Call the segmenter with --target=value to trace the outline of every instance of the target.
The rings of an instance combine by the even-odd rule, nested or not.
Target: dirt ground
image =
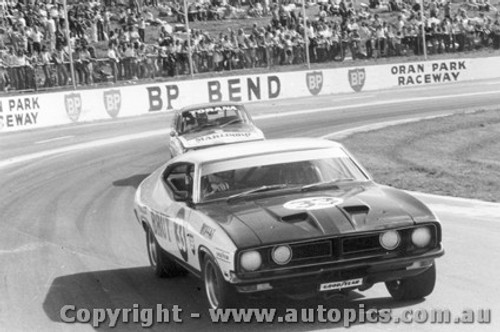
[[[360,160],[377,182],[403,189],[450,196],[472,198],[495,202],[500,202],[500,109],[461,114],[390,127],[370,132],[355,134],[340,141]]]

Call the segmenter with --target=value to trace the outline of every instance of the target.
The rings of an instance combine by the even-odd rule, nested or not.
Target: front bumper
[[[287,273],[282,273],[276,275],[246,279],[233,278],[232,282],[238,292],[243,293],[256,292],[266,290],[282,291],[286,293],[295,294],[299,292],[306,292],[319,291],[320,284],[362,278],[362,285],[353,288],[367,288],[376,283],[400,279],[417,275],[423,273],[434,264],[434,259],[444,255],[444,249],[440,246],[433,250],[417,256],[394,258],[379,261],[361,260],[337,264],[333,263],[330,265],[315,269],[310,267]]]

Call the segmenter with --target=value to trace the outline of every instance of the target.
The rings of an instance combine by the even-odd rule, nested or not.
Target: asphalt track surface
[[[0,331],[42,331],[93,330],[89,324],[69,324],[61,322],[59,311],[64,305],[71,304],[79,308],[133,308],[134,303],[150,309],[160,303],[167,307],[178,304],[183,310],[184,323],[157,324],[152,330],[172,331],[183,330],[282,330],[305,331],[342,328],[342,324],[320,323],[288,324],[210,324],[202,284],[191,276],[165,280],[156,279],[149,269],[143,232],[133,216],[132,203],[135,190],[142,179],[166,161],[170,114],[163,113],[139,117],[0,135],[0,288]],[[321,304],[328,308],[350,308],[363,304],[366,308],[391,308],[396,315],[407,309],[449,309],[456,316],[464,309],[490,308],[493,323],[489,325],[375,324],[355,324],[350,330],[451,330],[498,331],[500,312],[498,278],[500,262],[500,206],[496,204],[419,195],[442,219],[446,255],[437,261],[438,279],[434,292],[424,301],[400,303],[393,301],[383,285],[379,284],[364,292],[353,292],[348,299],[316,299],[303,302],[272,299],[260,299],[249,302],[255,307],[314,307]],[[500,80],[323,97],[284,100],[247,105],[268,138],[311,136],[317,137],[356,127],[423,116],[440,115],[463,109],[500,106]],[[118,330],[138,330],[139,324],[119,324]],[[201,312],[201,318],[189,319],[191,312]],[[102,330],[112,329],[101,325]]]

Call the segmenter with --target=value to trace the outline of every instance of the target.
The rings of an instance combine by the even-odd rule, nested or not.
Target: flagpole
[[[309,47],[309,43],[307,29],[307,20],[305,6],[305,0],[302,0],[302,11],[303,15],[304,33],[304,37],[305,45],[304,43],[306,57],[306,61],[308,69],[310,69],[310,62]]]
[[[185,24],[187,32],[188,50],[188,58],[190,71],[190,75],[192,78],[194,74],[193,72],[192,55],[191,42],[191,38],[189,25],[187,7],[187,0],[184,0],[184,14]]]
[[[425,1],[421,0],[421,7],[422,25],[422,36],[423,44],[424,60],[427,60],[427,50],[426,43],[425,26],[424,7],[424,2]]]
[[[64,0],[63,3],[65,15],[65,29],[67,42],[68,46],[68,50],[70,63],[70,69],[72,81],[73,89],[77,90],[76,89],[76,84],[74,67],[71,43],[70,40],[70,35],[68,18],[69,14],[67,8],[67,2],[68,1]]]

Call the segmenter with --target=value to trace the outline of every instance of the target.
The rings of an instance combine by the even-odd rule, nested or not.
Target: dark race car
[[[282,139],[237,144],[194,151],[172,160],[146,178],[138,188],[135,199],[135,214],[145,231],[150,262],[158,277],[173,277],[188,269],[204,281],[207,299],[212,308],[232,307],[238,300],[238,294],[274,291],[294,298],[367,289],[377,282],[384,282],[394,299],[403,300],[423,298],[432,292],[436,279],[435,259],[443,254],[441,227],[436,216],[421,202],[406,192],[375,183],[359,163],[337,142],[315,139]]]
[[[235,103],[220,103],[216,104],[207,104],[191,106],[182,109],[176,112],[173,118],[169,149],[172,157],[182,154],[190,150],[204,148],[218,145],[250,141],[259,140],[263,140],[264,136],[262,132],[254,123],[250,115],[246,110],[243,105]]]

